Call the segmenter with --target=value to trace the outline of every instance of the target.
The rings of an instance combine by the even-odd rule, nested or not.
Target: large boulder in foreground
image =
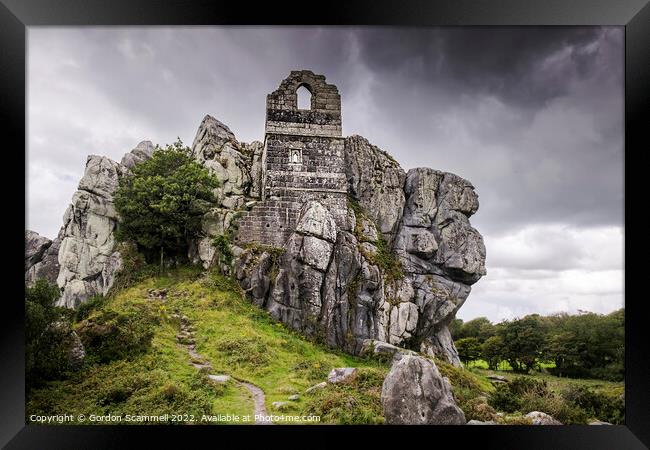
[[[454,401],[449,380],[441,376],[435,364],[431,361],[422,357],[410,355],[404,355],[395,360],[383,383],[381,397],[383,414],[387,424],[432,425],[462,425],[466,423],[464,414]]]

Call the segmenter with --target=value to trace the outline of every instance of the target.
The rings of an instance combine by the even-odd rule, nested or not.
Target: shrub
[[[104,363],[120,359],[126,359],[146,352],[150,348],[153,335],[152,324],[147,314],[143,312],[126,314],[112,311],[104,311],[99,314],[83,321],[77,331],[81,340],[85,347],[88,355],[99,362]]]
[[[573,385],[562,392],[562,397],[567,401],[581,408],[593,418],[621,425],[624,421],[624,415],[625,411],[623,399],[617,395],[610,395],[593,390],[585,386],[579,385]]]
[[[521,396],[528,393],[538,396],[549,395],[549,388],[546,381],[527,377],[516,377],[509,382],[508,385],[509,390],[516,395]]]
[[[220,352],[225,355],[226,359],[228,365],[245,365],[254,368],[258,368],[267,366],[270,360],[268,348],[260,338],[256,337],[237,337],[231,339],[227,338],[219,340],[215,345]]]
[[[324,388],[315,391],[306,398],[302,413],[306,415],[311,414],[321,416],[321,423],[336,424],[381,424],[384,420],[382,415],[381,400],[381,387],[386,373],[385,369],[358,368],[358,376],[346,384],[329,384]]]
[[[213,240],[213,245],[218,252],[219,256],[219,262],[224,264],[230,266],[234,257],[233,253],[230,246],[230,239],[225,235],[217,235]]]
[[[510,413],[514,412],[520,409],[522,405],[521,398],[510,390],[508,384],[499,384],[490,396],[488,400],[488,404],[497,410],[498,410]]]
[[[70,337],[71,331],[68,319],[69,312],[62,308],[55,307],[54,303],[60,295],[58,287],[50,284],[45,280],[38,280],[33,287],[25,289],[25,337],[26,381],[28,390],[46,380],[61,378],[71,368],[68,357],[68,350],[71,344]]]
[[[217,178],[192,158],[190,149],[183,146],[180,140],[162,149],[157,146],[151,158],[135,166],[132,170],[132,175],[120,178],[119,186],[114,195],[114,204],[121,218],[116,231],[117,239],[133,241],[145,252],[150,261],[157,260],[159,254],[161,262],[165,253],[170,256],[186,255],[189,241],[197,236],[200,231],[203,216],[215,201],[213,190],[220,184]]]
[[[93,311],[100,308],[105,302],[105,298],[101,295],[96,295],[88,299],[80,304],[75,311],[74,320],[77,322],[81,321],[87,318],[90,314]]]
[[[120,269],[117,273],[113,285],[109,294],[122,290],[133,285],[138,282],[150,277],[158,274],[159,270],[157,266],[152,264],[148,264],[142,254],[138,252],[136,244],[129,242],[120,242],[117,247],[117,250],[120,254],[122,258],[122,265]]]
[[[520,411],[525,414],[532,411],[540,411],[550,415],[564,424],[583,424],[587,423],[588,417],[584,410],[574,404],[566,401],[559,395],[555,393],[548,393],[544,395],[538,395],[531,391],[522,394],[521,401]]]
[[[461,409],[462,409],[465,415],[467,421],[471,420],[488,421],[497,421],[498,416],[494,408],[487,403],[487,397],[480,396],[466,401]]]
[[[304,360],[293,367],[293,371],[295,371],[298,375],[306,378],[311,381],[321,381],[327,378],[327,376],[333,367],[331,365],[325,364],[321,362],[313,362],[308,360]]]

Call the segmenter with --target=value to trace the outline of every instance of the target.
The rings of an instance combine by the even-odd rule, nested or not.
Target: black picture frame
[[[648,146],[644,139],[650,107],[650,5],[647,0],[551,0],[535,2],[531,0],[456,0],[444,1],[410,0],[359,0],[352,2],[305,3],[292,0],[259,3],[171,0],[164,2],[157,0],[0,0],[0,122],[4,128],[3,178],[7,216],[3,222],[10,227],[5,243],[7,265],[2,306],[0,392],[0,444],[12,448],[128,448],[144,437],[149,448],[159,444],[198,445],[196,438],[220,447],[244,447],[253,438],[262,438],[269,444],[312,447],[334,438],[340,443],[356,441],[360,434],[383,443],[393,440],[404,445],[452,445],[457,449],[470,440],[481,448],[518,449],[628,449],[647,448],[650,444],[650,385],[650,340],[644,312],[644,296],[634,296],[631,289],[643,279],[629,263],[632,253],[644,239],[639,229],[644,219],[642,202],[633,202],[629,196],[640,190],[632,184],[644,178],[631,175],[632,169],[642,167],[641,156]],[[616,25],[625,27],[625,269],[626,311],[626,424],[618,426],[577,426],[545,427],[519,426],[421,427],[284,427],[196,426],[192,427],[58,426],[25,425],[25,401],[22,277],[16,262],[24,251],[24,223],[14,219],[26,200],[25,184],[18,179],[21,167],[26,175],[26,80],[26,26],[144,25],[209,25],[397,25],[401,26],[572,25]]]

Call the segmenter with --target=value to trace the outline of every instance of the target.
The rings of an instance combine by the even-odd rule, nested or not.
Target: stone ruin
[[[267,96],[266,111],[266,127],[262,158],[262,202],[256,205],[239,222],[239,233],[235,239],[240,243],[253,242],[281,247],[295,229],[302,206],[310,200],[315,200],[326,206],[340,227],[347,220],[347,183],[344,165],[344,142],[341,125],[341,100],[337,87],[325,82],[325,77],[308,71],[294,71],[280,85],[278,89]],[[297,90],[304,86],[311,94],[311,109],[297,109]]]
[[[406,173],[395,159],[360,136],[341,136],[341,98],[335,85],[326,83],[324,76],[305,70],[293,71],[267,99],[265,142],[240,143],[228,127],[209,115],[203,119],[192,145],[192,156],[220,179],[214,207],[204,216],[201,236],[189,244],[189,259],[207,268],[217,266],[233,276],[253,303],[297,331],[356,355],[397,346],[441,357],[456,365],[460,363],[448,326],[478,280],[485,274],[485,249],[481,235],[471,225],[468,218],[478,210],[478,198],[471,183],[454,174],[427,168],[412,168]],[[101,156],[89,155],[84,176],[64,217],[64,225],[54,241],[26,231],[25,280],[29,284],[42,277],[59,284],[62,294],[59,305],[74,308],[94,295],[108,293],[122,262],[113,234],[118,219],[111,199],[121,177],[128,176],[132,166],[151,156],[153,145],[145,140],[118,163]],[[230,236],[233,261],[225,265],[213,244],[215,236]],[[311,94],[311,109],[298,109],[296,90],[304,86]],[[399,265],[399,271],[390,270],[386,262]]]

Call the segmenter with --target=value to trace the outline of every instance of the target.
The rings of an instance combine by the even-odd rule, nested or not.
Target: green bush
[[[105,302],[105,298],[101,295],[96,295],[88,299],[80,304],[75,311],[74,316],[75,322],[79,322],[87,318],[90,314],[93,311],[100,308]]]
[[[625,408],[623,399],[618,395],[607,394],[596,391],[585,386],[577,385],[568,388],[562,392],[562,396],[565,400],[578,406],[593,418],[604,421],[616,424],[622,424],[624,421]]]
[[[186,255],[190,240],[196,238],[200,232],[203,216],[215,202],[213,190],[221,184],[218,179],[192,157],[190,148],[184,146],[180,140],[171,145],[167,145],[164,149],[157,146],[151,158],[135,166],[132,170],[132,175],[120,178],[119,186],[114,195],[114,203],[120,218],[115,236],[122,241],[134,241],[145,254],[150,262],[161,261],[165,255],[175,257]]]
[[[524,414],[533,411],[540,411],[550,415],[559,421],[564,424],[585,424],[588,420],[588,414],[582,409],[576,405],[567,401],[559,395],[555,393],[548,393],[544,395],[539,395],[534,392],[530,391],[525,393],[521,396],[521,402],[520,411]]]
[[[382,424],[384,420],[382,415],[381,400],[381,387],[386,373],[386,369],[359,368],[357,376],[348,383],[334,384],[328,384],[325,388],[317,390],[307,396],[302,413],[306,415],[313,414],[321,417],[321,423],[332,424]]]
[[[509,381],[508,386],[509,390],[514,394],[520,396],[529,393],[533,395],[541,396],[548,395],[550,391],[546,381],[528,377],[517,377]]]
[[[122,264],[120,269],[117,274],[109,295],[113,293],[127,288],[142,280],[159,274],[159,267],[154,264],[148,264],[142,254],[138,252],[136,244],[129,242],[120,242],[117,247],[122,259]]]
[[[512,413],[520,409],[522,405],[521,398],[510,390],[508,384],[497,384],[495,391],[490,396],[488,400],[488,404],[497,410],[505,412]]]
[[[218,341],[214,344],[220,353],[224,354],[228,365],[242,365],[254,368],[259,368],[267,366],[271,357],[268,350],[268,346],[259,338],[255,337],[240,337],[236,338],[225,338]]]
[[[494,408],[487,403],[486,397],[480,396],[479,397],[473,398],[464,403],[462,409],[465,415],[467,421],[473,420],[486,421],[497,421],[498,417]]]
[[[57,286],[51,285],[45,280],[38,280],[33,287],[25,289],[25,347],[26,369],[26,382],[28,390],[46,380],[62,378],[70,368],[68,357],[68,352],[71,342],[71,331],[69,323],[69,311],[54,306],[54,302],[59,298],[60,292]]]
[[[327,378],[327,376],[333,367],[330,365],[324,364],[321,362],[314,362],[309,360],[305,360],[293,366],[293,370],[298,375],[312,381],[321,381]]]
[[[137,313],[128,314],[111,311],[103,311],[97,315],[83,321],[77,331],[89,357],[102,363],[106,363],[114,360],[125,359],[147,352],[151,345],[153,332],[151,320],[144,311]]]

